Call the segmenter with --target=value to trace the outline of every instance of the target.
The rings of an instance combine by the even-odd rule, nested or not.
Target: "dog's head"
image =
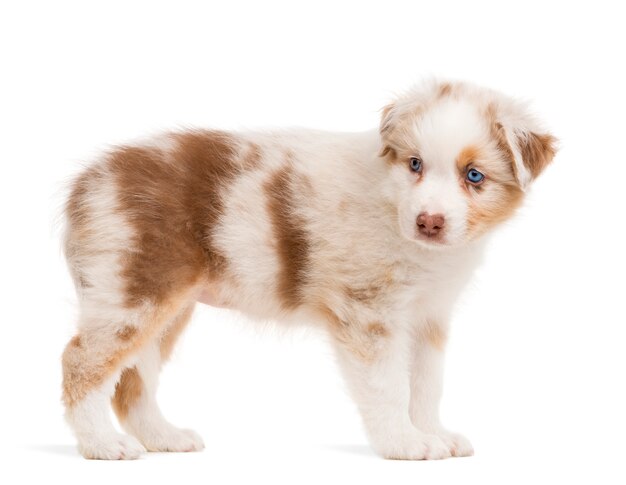
[[[523,104],[490,90],[463,83],[445,83],[431,82],[401,97],[383,109],[380,131],[382,144],[381,155],[385,158],[390,171],[389,196],[397,207],[400,229],[402,236],[430,247],[456,246],[474,239],[512,215],[523,199],[524,191],[551,161],[556,151],[556,138],[542,131]]]

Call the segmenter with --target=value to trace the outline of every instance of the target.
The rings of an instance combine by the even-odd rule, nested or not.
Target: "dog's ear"
[[[544,169],[553,159],[557,151],[557,141],[555,137],[548,133],[523,132],[516,135],[516,139],[519,148],[521,165],[527,172],[524,177],[531,180],[537,178]],[[523,177],[516,173],[518,180]],[[519,162],[514,167],[518,169]]]
[[[395,151],[390,142],[390,136],[395,124],[396,114],[396,107],[394,103],[390,103],[384,107],[381,112],[381,117],[379,130],[382,142],[380,154],[381,157],[391,156],[395,155]]]
[[[539,176],[554,157],[558,149],[557,145],[558,141],[553,135],[530,127],[535,122],[523,113],[506,114],[499,116],[493,106],[489,109],[492,125],[492,133],[499,147],[511,161],[515,176],[521,188],[525,190],[533,180]]]

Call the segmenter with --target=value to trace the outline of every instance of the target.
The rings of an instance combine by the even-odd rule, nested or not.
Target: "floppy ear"
[[[557,139],[549,133],[539,134],[533,132],[529,132],[518,136],[518,142],[524,167],[529,171],[532,178],[537,178],[545,168],[552,160],[557,150]]]
[[[533,124],[528,118],[515,116],[517,123],[497,121],[493,119],[492,131],[500,149],[511,158],[514,174],[521,188],[525,190],[534,179],[538,177],[545,168],[552,160],[557,151],[557,139],[549,133],[542,133],[535,129],[529,128],[528,125]],[[490,111],[493,116],[495,110],[491,106]],[[521,126],[511,126],[516,124]]]
[[[522,189],[526,189],[532,180],[538,177],[552,160],[557,150],[557,139],[549,133],[537,133],[529,131],[525,132],[514,133],[513,138],[510,142],[513,147],[513,168],[517,179]]]
[[[388,155],[392,155],[396,152],[389,143],[390,133],[392,132],[396,116],[396,108],[394,102],[385,106],[382,110],[379,130],[382,142],[380,156],[384,157]]]

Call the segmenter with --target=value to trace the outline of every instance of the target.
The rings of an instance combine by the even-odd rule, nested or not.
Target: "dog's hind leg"
[[[83,304],[79,325],[79,333],[69,341],[63,355],[63,399],[66,406],[66,417],[78,440],[79,450],[84,457],[95,459],[133,459],[138,457],[145,448],[136,438],[118,433],[110,418],[111,399],[123,369],[134,366],[140,357],[188,305],[190,301],[183,298],[173,298],[157,306],[148,304],[130,309]]]
[[[156,400],[158,377],[162,364],[169,356],[178,337],[190,320],[194,305],[190,304],[177,315],[161,334],[148,343],[140,352],[132,367],[125,368],[122,372],[120,380],[116,387],[112,403],[119,420],[125,430],[137,438],[148,451],[168,451],[177,452],[198,451],[205,447],[201,437],[193,431],[176,428],[163,417]]]

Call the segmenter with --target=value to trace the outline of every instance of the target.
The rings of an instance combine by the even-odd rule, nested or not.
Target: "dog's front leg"
[[[374,323],[361,326],[356,324],[343,324],[339,331],[333,332],[338,349],[339,361],[351,392],[361,412],[366,431],[372,446],[384,458],[416,460],[429,459],[441,459],[451,456],[448,446],[436,435],[423,432],[412,424],[409,414],[410,386],[409,381],[409,338],[397,329],[395,331],[380,323]]]
[[[441,425],[439,415],[439,407],[442,390],[444,349],[446,341],[447,325],[433,319],[422,323],[416,329],[410,350],[410,387],[411,391],[410,404],[410,416],[413,423],[416,427],[424,432],[437,435],[445,442],[453,456],[469,456],[473,454],[473,448],[470,442],[462,435],[448,431]]]

